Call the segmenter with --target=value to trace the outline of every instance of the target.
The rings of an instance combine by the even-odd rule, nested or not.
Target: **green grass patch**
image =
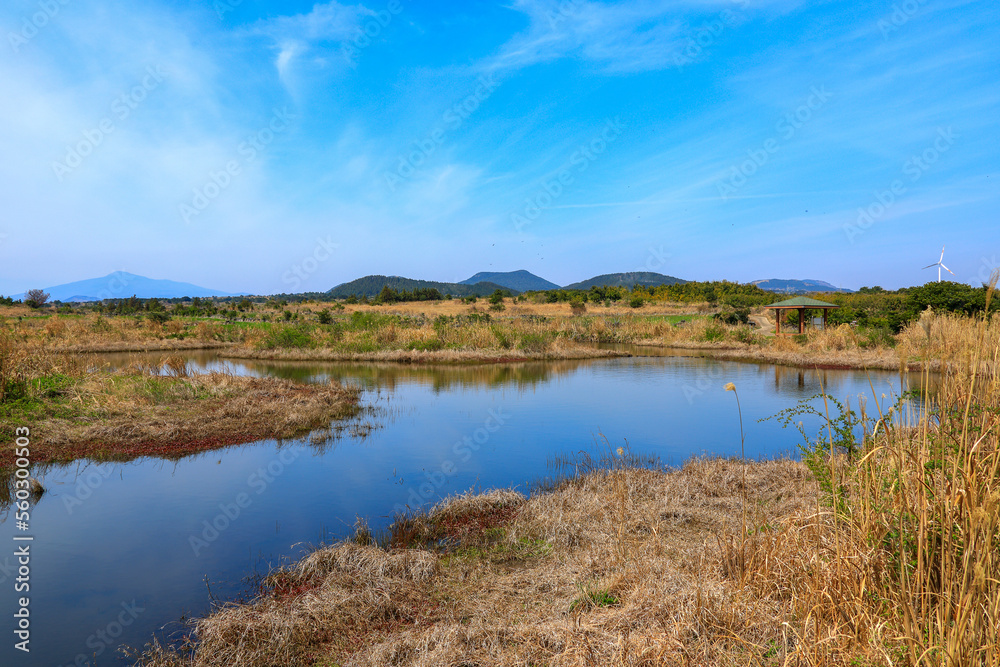
[[[299,349],[310,348],[314,346],[314,342],[311,335],[311,331],[301,327],[275,327],[270,329],[267,335],[258,345],[258,349]]]
[[[602,607],[613,607],[619,605],[619,600],[608,589],[592,588],[579,585],[581,595],[573,600],[569,609],[571,613],[577,611],[585,611]]]

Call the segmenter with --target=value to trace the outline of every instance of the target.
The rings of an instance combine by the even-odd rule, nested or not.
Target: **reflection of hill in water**
[[[417,384],[430,387],[436,392],[461,387],[495,387],[507,385],[521,387],[530,387],[546,382],[560,375],[572,373],[592,360],[572,360],[443,366],[366,363],[362,364],[332,363],[253,361],[248,360],[240,362],[254,373],[266,374],[304,382],[331,379],[360,385],[365,388],[394,390],[398,385]]]

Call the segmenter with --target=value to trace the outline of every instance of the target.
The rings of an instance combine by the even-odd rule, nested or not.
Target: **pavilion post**
[[[798,313],[798,334],[803,335],[807,329],[805,320],[807,311],[823,310],[821,325],[825,331],[828,323],[829,310],[840,306],[807,297],[800,296],[791,298],[765,306],[766,308],[775,310],[775,335],[795,335],[793,331],[785,334],[782,330],[783,311],[795,309]],[[815,317],[816,326],[820,326],[820,319]]]

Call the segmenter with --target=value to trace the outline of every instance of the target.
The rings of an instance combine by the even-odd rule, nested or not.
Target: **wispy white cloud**
[[[774,9],[785,11],[799,4],[799,0],[774,0],[752,3],[747,0],[693,0],[671,1],[644,0],[616,4],[586,0],[517,0],[511,7],[529,17],[529,27],[505,43],[495,57],[488,61],[487,66],[494,69],[518,68],[562,58],[574,58],[594,63],[607,73],[623,73],[661,70],[677,65],[682,52],[699,30],[712,22],[712,35],[737,25],[749,12]]]
[[[294,85],[295,66],[308,61],[318,68],[325,68],[336,62],[346,65],[348,61],[339,55],[343,43],[357,36],[366,17],[374,16],[375,12],[360,5],[343,5],[334,0],[324,4],[316,4],[309,13],[279,16],[258,21],[247,29],[248,33],[268,38],[275,53],[274,64],[283,83],[287,86]],[[339,58],[331,58],[332,53],[337,53]]]
[[[580,58],[596,62],[603,68],[620,71],[643,71],[667,66],[682,37],[682,23],[665,5],[642,2],[615,6],[581,0],[566,2],[518,0],[512,8],[527,15],[530,21],[529,28],[506,43],[488,66],[499,69],[516,68],[567,57]]]

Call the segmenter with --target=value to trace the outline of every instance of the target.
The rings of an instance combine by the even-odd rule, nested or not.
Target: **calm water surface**
[[[628,445],[633,453],[658,455],[664,464],[678,464],[695,455],[739,456],[740,434],[735,397],[721,388],[727,381],[736,383],[742,404],[747,456],[757,458],[796,454],[796,434],[771,421],[757,422],[821,390],[856,404],[860,394],[873,404],[868,375],[852,371],[813,371],[673,355],[602,360],[443,368],[386,365],[220,362],[212,353],[190,353],[192,369],[227,368],[234,372],[272,375],[310,382],[334,378],[364,388],[364,400],[377,409],[362,419],[376,428],[349,429],[333,440],[315,436],[288,442],[264,441],[169,462],[151,459],[125,464],[77,463],[34,470],[48,490],[32,511],[31,654],[13,650],[14,524],[8,507],[0,513],[0,604],[6,630],[0,652],[0,665],[115,665],[119,645],[142,646],[155,635],[168,638],[180,631],[180,617],[205,613],[214,598],[231,599],[247,589],[246,577],[302,553],[306,548],[350,534],[356,518],[363,516],[374,529],[385,526],[394,510],[426,505],[455,492],[496,487],[527,488],[531,482],[553,474],[551,463],[556,456]],[[877,394],[888,405],[913,378],[877,371],[869,376]],[[113,365],[128,360],[120,355],[107,357]]]

